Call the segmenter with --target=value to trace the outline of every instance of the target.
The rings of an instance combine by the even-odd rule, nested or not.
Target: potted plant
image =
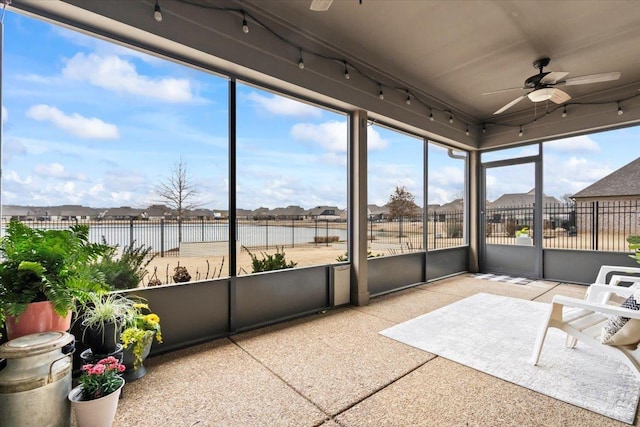
[[[50,330],[68,330],[71,322],[71,313],[76,307],[76,302],[85,300],[89,292],[101,290],[105,287],[103,276],[96,267],[95,263],[108,247],[104,245],[90,243],[88,239],[89,228],[84,225],[76,225],[64,230],[47,230],[31,228],[18,221],[12,220],[7,226],[5,235],[0,242],[0,311],[4,316],[4,322],[0,314],[0,328],[6,323],[7,332],[9,339],[32,333]]]
[[[143,364],[144,361],[149,354],[154,338],[158,343],[162,343],[162,339],[160,321],[158,315],[150,311],[148,304],[142,303],[137,303],[133,306],[136,313],[132,321],[122,333],[121,338],[124,347],[123,358],[123,362],[127,369],[125,376],[126,381],[134,381],[142,377],[146,374],[146,369]]]
[[[94,293],[89,296],[85,304],[81,309],[81,313],[78,319],[81,323],[82,333],[81,341],[92,350],[93,355],[108,355],[113,353],[117,350],[120,339],[120,334],[124,326],[132,322],[135,315],[134,305],[135,301],[121,294],[115,293]]]
[[[100,360],[95,364],[87,364],[82,366],[82,373],[79,380],[79,385],[71,390],[68,395],[74,410],[78,427],[92,426],[94,427],[111,426],[115,417],[120,393],[125,381],[121,375],[125,370],[125,366],[111,356]]]

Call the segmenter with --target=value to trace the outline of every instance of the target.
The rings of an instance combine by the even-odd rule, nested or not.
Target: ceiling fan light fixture
[[[530,92],[528,95],[529,99],[533,102],[540,102],[545,101],[551,99],[554,95],[554,89],[552,88],[543,88]]]
[[[324,12],[322,11],[327,11],[331,5],[333,1],[334,0],[312,0],[310,7],[310,10],[315,11]]]

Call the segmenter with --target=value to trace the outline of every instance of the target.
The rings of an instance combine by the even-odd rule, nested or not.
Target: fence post
[[[204,242],[205,240],[205,222],[204,218],[201,218],[201,241]]]
[[[314,246],[318,246],[318,218],[315,218],[313,222],[315,226],[315,233],[313,239]]]
[[[164,258],[164,239],[165,235],[164,218],[161,218],[160,221],[160,256]]]
[[[437,217],[437,213],[434,209],[433,216],[433,241],[433,249],[435,250],[437,247],[437,225],[436,221]]]
[[[266,250],[270,249],[269,248],[268,231],[269,224],[269,220],[267,218],[265,221],[265,226],[266,240],[265,242],[266,246]]]
[[[599,246],[598,236],[599,232],[599,202],[595,200],[595,213],[594,217],[595,221],[594,220],[595,231],[593,235],[594,237],[594,250],[598,250]]]
[[[373,220],[374,219],[370,218],[370,241],[373,242]]]
[[[295,221],[293,217],[291,221],[292,233],[292,248],[296,247],[295,246]]]
[[[129,235],[130,239],[130,244],[133,245],[134,237],[134,222],[133,218],[130,218],[130,231]]]
[[[327,218],[326,223],[326,235],[325,246],[329,246],[328,243],[329,239],[328,228],[329,221]]]

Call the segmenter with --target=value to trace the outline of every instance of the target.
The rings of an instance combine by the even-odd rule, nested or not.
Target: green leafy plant
[[[151,261],[155,258],[156,254],[150,255],[152,247],[143,245],[135,246],[135,241],[133,241],[124,248],[121,256],[116,257],[117,247],[110,247],[97,265],[98,269],[104,274],[106,283],[114,290],[137,288],[147,274],[147,267]],[[103,244],[107,244],[103,237]]]
[[[88,239],[89,230],[86,225],[76,225],[64,230],[53,230],[33,229],[13,219],[7,226],[5,235],[0,242],[0,253],[2,260],[0,264],[0,309],[5,315],[17,316],[23,313],[29,303],[43,301],[52,301],[55,312],[64,317],[71,310],[75,310],[77,301],[85,301],[91,292],[105,290],[104,276],[96,267],[96,263],[108,248],[106,245],[90,243]],[[5,323],[0,316],[0,327]]]
[[[633,259],[639,264],[640,264],[640,236],[631,235],[626,239],[629,244],[629,249],[634,251],[634,254],[628,256]]]
[[[148,304],[144,303],[137,303],[133,305],[136,314],[132,321],[122,333],[121,340],[125,349],[133,345],[133,353],[135,358],[134,363],[134,370],[143,362],[142,355],[145,347],[155,338],[158,343],[162,343],[162,336],[161,332],[160,319],[158,315],[150,311]]]
[[[252,263],[252,271],[253,273],[277,270],[284,269],[293,268],[298,264],[292,261],[287,264],[284,251],[279,248],[276,248],[276,254],[271,254],[261,253],[263,259],[260,259],[246,248],[245,248],[251,257]]]
[[[86,330],[91,329],[104,333],[107,324],[113,323],[117,326],[113,329],[113,334],[117,334],[124,326],[133,322],[137,312],[134,307],[136,301],[116,293],[105,294],[93,293],[88,298],[88,300],[83,307],[80,315],[78,318],[83,328],[83,334],[82,338],[84,341]],[[117,336],[113,335],[112,340],[117,342]]]
[[[119,363],[115,357],[111,356],[100,360],[95,364],[88,364],[81,366],[82,373],[79,379],[79,382],[82,388],[82,400],[94,400],[108,395],[116,391],[123,384],[123,380],[120,374],[125,371],[125,366]]]

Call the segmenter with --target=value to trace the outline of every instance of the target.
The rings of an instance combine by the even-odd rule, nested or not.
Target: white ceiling
[[[12,6],[138,46],[150,47],[157,52],[188,57],[199,65],[213,64],[219,71],[228,72],[314,99],[319,96],[338,100],[348,107],[368,110],[373,117],[388,118],[392,124],[406,124],[410,130],[473,148],[486,148],[633,124],[640,120],[640,1],[609,1],[383,0],[336,0],[325,13],[309,10],[310,0],[160,0],[164,17],[161,25],[152,20],[154,0],[70,0],[64,1],[14,0]],[[523,86],[525,79],[538,72],[531,64],[542,56],[552,58],[547,71],[568,71],[570,77],[614,71],[622,72],[620,80],[562,88],[573,97],[568,103],[569,117],[562,118],[556,104],[545,102],[535,104],[526,98],[500,116],[492,113],[526,91],[518,90],[483,96],[484,92]],[[457,121],[453,125],[441,118],[433,122],[425,121],[429,107],[453,112]],[[363,72],[363,76],[352,70],[352,78],[345,82],[342,64],[316,56],[312,52],[343,59]],[[247,12],[251,32],[244,35],[238,26],[242,16],[238,9]],[[298,47],[304,50],[306,65],[304,74],[297,69]],[[424,102],[403,105],[406,89]],[[187,46],[207,55],[207,59],[186,53],[180,46]],[[385,88],[385,102],[377,100],[377,82]],[[155,36],[177,42],[177,46],[160,44]],[[617,115],[617,101],[621,101],[625,114]],[[516,134],[521,125],[527,131],[524,139]],[[259,24],[279,33],[276,38]],[[130,28],[139,29],[141,33],[155,37],[140,36]]]

